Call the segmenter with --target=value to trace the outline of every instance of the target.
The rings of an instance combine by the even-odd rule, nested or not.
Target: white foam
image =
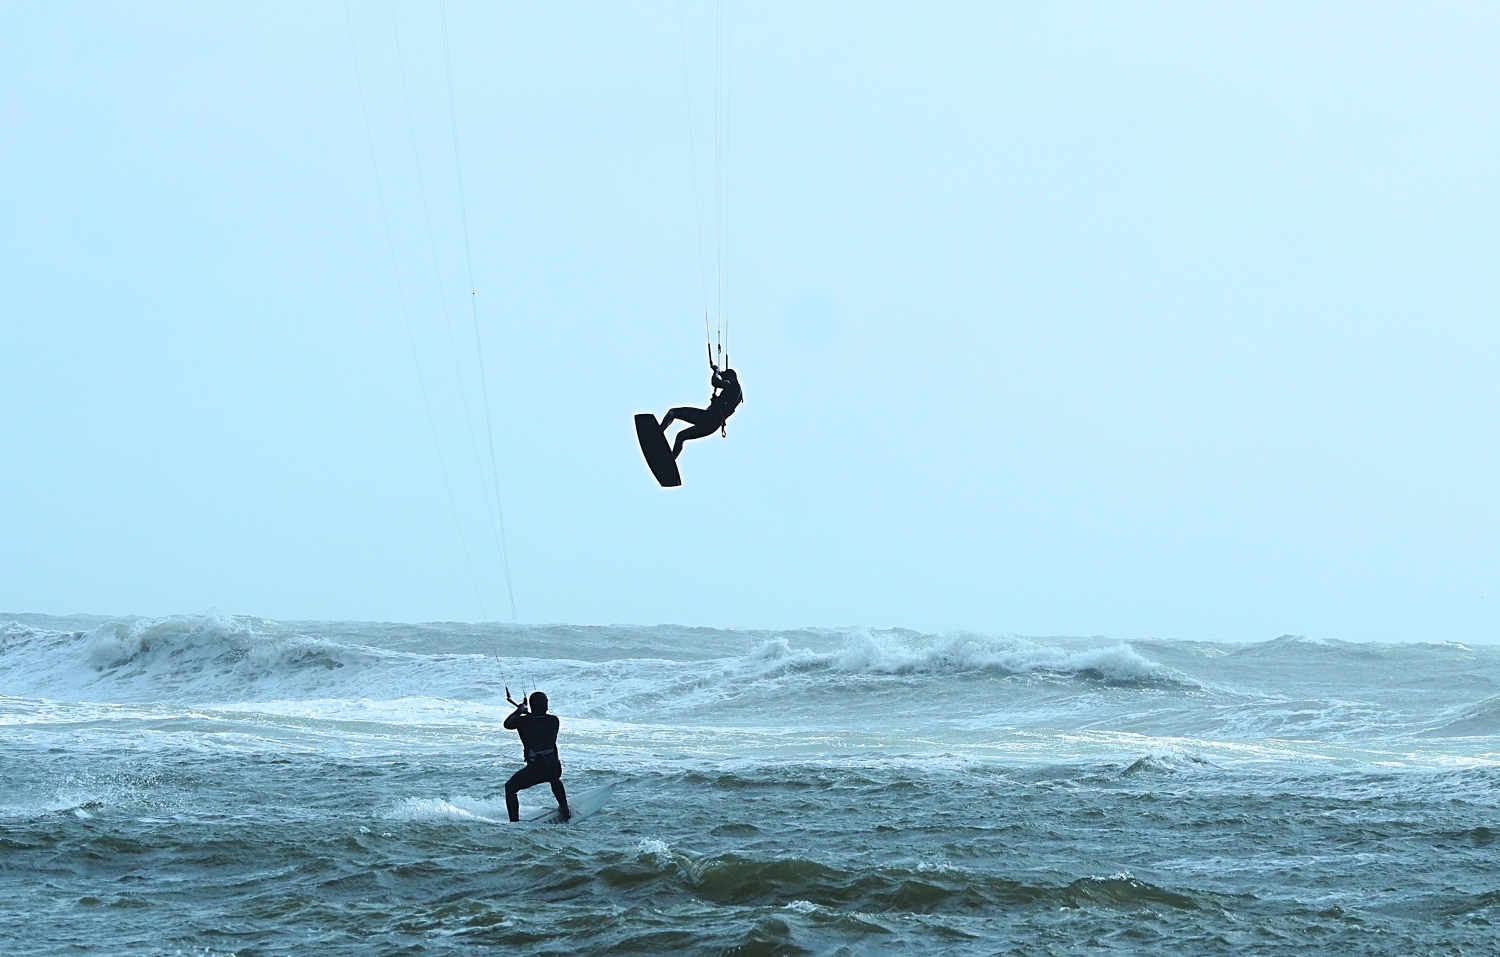
[[[670,847],[663,841],[656,839],[642,839],[637,846],[638,853],[642,856],[651,858],[659,865],[664,867],[674,863],[675,857]]]
[[[547,689],[565,725],[570,756],[647,765],[660,754],[697,755],[708,761],[739,751],[801,755],[832,748],[847,756],[898,745],[916,754],[946,749],[959,757],[1031,749],[1027,729],[1131,731],[1170,740],[1235,742],[1314,739],[1355,745],[1407,735],[1431,748],[1492,760],[1500,722],[1494,691],[1500,652],[1449,645],[1352,647],[1284,639],[1205,658],[1194,644],[1151,639],[1137,645],[1100,639],[1033,638],[850,628],[754,634],[635,627],[575,634],[541,627],[526,640],[539,657],[521,658],[452,650],[482,644],[468,626],[399,626],[337,623],[284,625],[259,619],[213,615],[84,622],[78,630],[51,630],[14,622],[0,625],[0,730],[31,735],[53,725],[81,736],[149,742],[163,735],[213,750],[257,748],[378,751],[439,747],[472,749],[479,758],[515,756],[515,738],[499,727],[507,712],[502,687]],[[937,718],[928,742],[892,730],[893,706]],[[1108,753],[1131,759],[1170,751],[1173,746],[1134,743]],[[623,650],[620,657],[564,657],[594,641]],[[449,800],[454,809],[412,807],[410,813],[493,816]],[[1181,744],[1218,762],[1222,747]],[[1406,687],[1412,675],[1435,693],[1416,696]],[[684,651],[689,638],[699,643],[693,658]]]
[[[785,637],[764,641],[747,656],[748,670],[757,671],[824,669],[847,673],[882,674],[953,674],[993,671],[1013,674],[1044,673],[1093,676],[1117,682],[1188,681],[1183,675],[1146,659],[1125,643],[1074,651],[1021,638],[983,636],[969,633],[929,636],[861,631],[850,632],[840,650],[822,653],[793,648]]]
[[[210,702],[323,699],[396,698],[405,695],[469,697],[495,684],[494,659],[479,655],[429,655],[393,651],[303,634],[263,620],[210,614],[107,622],[88,631],[68,632],[36,630],[12,622],[0,635],[0,694],[78,701],[162,701],[187,700]]]
[[[503,801],[487,801],[464,796],[458,796],[450,799],[409,797],[382,811],[379,816],[384,820],[413,822],[456,821],[495,824],[507,823],[508,818]]]

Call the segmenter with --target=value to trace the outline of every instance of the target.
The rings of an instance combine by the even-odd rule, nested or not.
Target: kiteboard
[[[604,786],[569,795],[570,818],[568,823],[576,823],[598,811],[608,800],[617,785],[612,783]],[[523,822],[537,824],[554,824],[561,823],[558,809],[554,805],[527,812],[520,817]]]
[[[634,416],[635,425],[640,446],[647,464],[654,476],[662,487],[676,487],[682,484],[679,470],[661,425],[652,413],[641,413]]]

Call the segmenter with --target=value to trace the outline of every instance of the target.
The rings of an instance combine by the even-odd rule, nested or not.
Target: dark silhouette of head
[[[737,384],[738,383],[737,374],[732,368],[727,367],[721,372],[721,377]]]
[[[548,707],[548,699],[545,693],[539,691],[531,693],[529,697],[530,710],[535,714],[546,714]]]

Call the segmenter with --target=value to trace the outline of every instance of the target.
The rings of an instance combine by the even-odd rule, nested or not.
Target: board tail
[[[635,425],[639,443],[644,458],[653,475],[662,487],[676,487],[682,484],[681,476],[677,464],[660,423],[653,413],[641,413],[634,416]]]

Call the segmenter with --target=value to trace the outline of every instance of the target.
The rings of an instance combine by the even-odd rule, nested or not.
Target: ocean
[[[1022,637],[854,628],[754,631],[676,627],[282,622],[208,614],[147,620],[0,615],[0,953],[7,955],[435,955],[501,951],[509,955],[1038,954],[1493,954],[1500,943],[1500,646],[1335,643],[1288,636],[1256,643]],[[510,691],[545,690],[562,722],[560,749],[570,790],[616,784],[613,799],[593,817],[567,827],[506,824],[502,786],[521,761],[517,736],[502,729]],[[552,802],[546,786],[523,793],[523,810]]]

